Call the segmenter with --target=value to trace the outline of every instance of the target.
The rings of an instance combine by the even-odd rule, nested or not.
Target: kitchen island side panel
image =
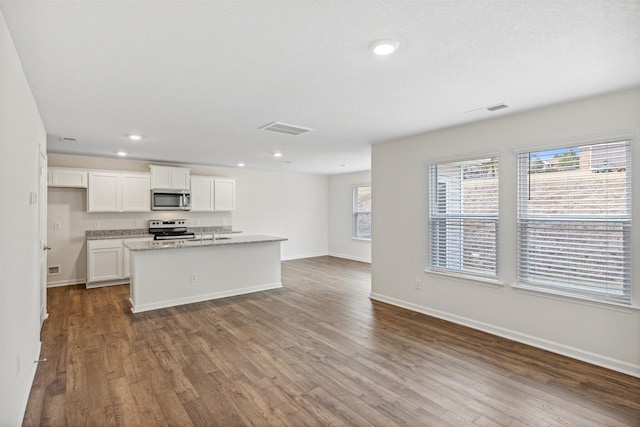
[[[131,251],[131,293],[132,313],[237,295],[282,287],[281,278],[280,241],[235,245],[214,245],[171,249]]]

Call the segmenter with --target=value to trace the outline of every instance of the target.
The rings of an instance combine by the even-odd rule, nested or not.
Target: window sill
[[[366,241],[371,242],[371,238],[354,237],[352,237],[352,240]]]
[[[577,295],[564,292],[558,290],[546,289],[524,284],[518,284],[510,286],[517,291],[528,294],[578,304],[624,312],[640,311],[640,307],[632,304],[627,304],[610,301],[606,301],[585,296]]]
[[[503,281],[496,278],[478,276],[467,274],[444,271],[427,268],[428,269],[424,269],[425,273],[449,277],[449,278],[453,278],[460,279],[480,285],[494,287],[501,287],[505,284]]]

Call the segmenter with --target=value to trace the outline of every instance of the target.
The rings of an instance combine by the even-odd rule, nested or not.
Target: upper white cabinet
[[[191,176],[191,212],[197,212],[230,211],[235,210],[235,180],[230,178],[219,178],[208,176]]]
[[[151,197],[151,176],[147,173],[137,173],[127,172],[122,174],[122,212],[146,212],[150,211]]]
[[[87,188],[88,184],[87,183],[88,174],[87,170],[68,168],[49,167],[48,170],[48,186],[53,187]]]
[[[235,180],[226,178],[216,178],[214,182],[214,209],[217,211],[231,211],[235,210]]]
[[[124,172],[95,171],[89,172],[88,201],[87,212],[146,212],[150,211],[150,200],[151,178],[150,174],[146,173]]]
[[[188,168],[171,167],[151,165],[149,166],[152,176],[152,181],[151,188],[156,189],[166,189],[189,190],[190,186],[190,169]]]
[[[210,212],[214,211],[214,178],[207,176],[191,176],[191,212]]]

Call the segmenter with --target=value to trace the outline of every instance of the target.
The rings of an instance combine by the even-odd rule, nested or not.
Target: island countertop
[[[262,235],[246,235],[248,236],[226,237],[217,237],[215,240],[211,239],[197,239],[163,240],[136,242],[124,242],[125,246],[132,251],[158,250],[165,249],[172,249],[187,248],[207,246],[220,246],[257,243],[285,241],[289,239],[286,238]]]

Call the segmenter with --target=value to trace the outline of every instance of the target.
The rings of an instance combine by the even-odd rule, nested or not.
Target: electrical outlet
[[[94,228],[96,229],[100,228],[100,222],[98,221],[94,221]]]
[[[191,282],[194,283],[198,281],[198,277],[197,273],[191,273]]]
[[[135,220],[134,225],[136,227],[140,227],[141,225],[141,221],[139,220]]]
[[[420,290],[421,288],[421,283],[420,279],[416,279],[415,282],[415,289]]]
[[[62,225],[61,222],[54,222],[53,225],[54,230],[60,230],[62,229]]]

